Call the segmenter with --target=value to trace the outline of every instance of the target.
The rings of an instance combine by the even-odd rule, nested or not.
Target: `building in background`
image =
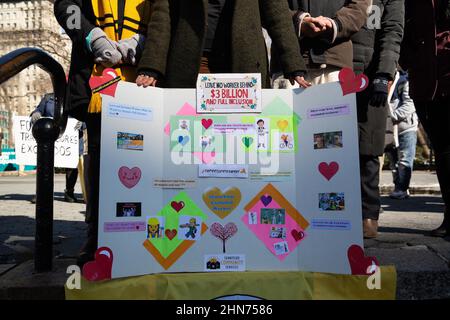
[[[57,22],[53,13],[53,0],[0,0],[0,57],[22,47],[35,47],[43,49],[61,63],[67,72],[70,60],[71,41]],[[52,91],[52,85],[48,74],[36,66],[31,66],[14,77],[0,85],[0,128],[3,133],[2,148],[14,148],[12,129],[12,116],[17,115],[28,115],[37,105],[44,94]]]

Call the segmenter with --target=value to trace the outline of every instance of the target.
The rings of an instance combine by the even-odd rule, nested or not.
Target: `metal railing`
[[[44,51],[36,48],[22,48],[14,51],[4,56],[0,57],[0,84],[6,81],[31,65],[37,65],[47,72],[51,78],[55,100],[55,111],[54,118],[41,118],[33,125],[32,132],[37,144],[37,165],[36,188],[36,204],[35,261],[35,270],[38,272],[46,272],[52,269],[53,252],[52,248],[53,236],[53,204],[54,182],[54,145],[56,140],[64,133],[67,122],[67,116],[64,112],[64,107],[66,87],[66,79],[64,71],[61,65],[54,59]]]

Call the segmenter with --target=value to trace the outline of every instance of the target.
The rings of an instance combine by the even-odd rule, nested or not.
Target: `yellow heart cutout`
[[[224,193],[218,187],[214,187],[207,190],[203,193],[203,200],[209,209],[219,217],[223,219],[229,215],[239,204],[241,200],[241,193],[239,189],[235,187],[228,188]]]
[[[287,120],[280,120],[277,122],[277,126],[281,129],[279,130],[283,131],[288,127],[289,123]]]

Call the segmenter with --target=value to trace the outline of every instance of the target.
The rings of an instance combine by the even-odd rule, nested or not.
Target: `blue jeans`
[[[417,131],[410,131],[399,135],[399,146],[397,150],[397,161],[395,167],[393,170],[393,175],[395,187],[396,190],[407,191],[409,188],[412,173],[416,150],[417,138]]]

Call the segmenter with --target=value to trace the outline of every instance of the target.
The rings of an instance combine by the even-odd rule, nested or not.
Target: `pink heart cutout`
[[[356,75],[351,68],[343,68],[339,73],[339,79],[344,96],[348,94],[364,91],[369,85],[369,80],[367,76],[363,74]]]
[[[96,281],[112,279],[111,278],[113,259],[113,254],[111,249],[107,247],[98,248],[95,254],[95,260],[90,262],[86,263],[83,267],[82,273],[85,278],[90,281]]]
[[[130,189],[137,185],[141,178],[141,170],[137,167],[129,168],[125,166],[123,166],[119,169],[118,174],[118,176],[122,184],[126,187]]]
[[[336,162],[330,162],[329,164],[325,162],[323,162],[319,164],[318,169],[321,174],[329,181],[334,177],[339,170],[339,164]]]
[[[195,157],[196,157],[200,160],[202,160],[202,163],[207,164],[208,164],[215,160],[216,152],[214,151],[210,152],[195,152],[193,153]]]
[[[95,91],[94,90],[117,78],[118,76],[115,70],[111,68],[107,68],[102,71],[102,76],[93,76],[89,79],[89,83],[91,90]],[[118,81],[107,86],[103,89],[98,91],[100,93],[114,97],[118,83]]]
[[[204,128],[207,129],[213,124],[213,120],[211,119],[202,119],[201,122]]]

